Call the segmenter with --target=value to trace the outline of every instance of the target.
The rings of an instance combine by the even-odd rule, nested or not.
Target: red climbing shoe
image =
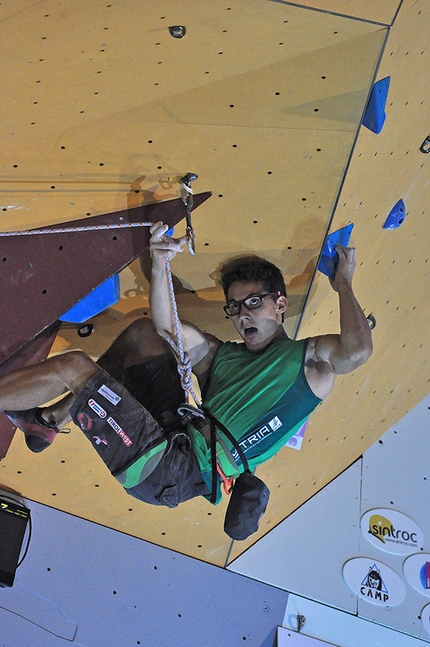
[[[19,411],[3,411],[7,416],[25,435],[25,442],[31,451],[38,453],[42,451],[52,444],[56,436],[60,431],[54,423],[49,423],[44,420],[41,415],[41,409],[37,408]]]

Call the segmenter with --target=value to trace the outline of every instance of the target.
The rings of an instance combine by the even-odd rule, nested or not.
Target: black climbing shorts
[[[128,493],[140,500],[155,505],[164,505],[170,507],[176,507],[180,503],[202,495],[208,495],[210,492],[203,479],[196,456],[192,448],[190,438],[185,431],[169,432],[167,448],[157,466],[146,479],[142,481],[135,487],[127,489]]]
[[[181,385],[176,362],[172,352],[154,357],[143,364],[135,365],[124,369],[121,382],[129,392],[159,423],[164,429],[175,428],[177,424],[177,409],[184,401],[184,392]]]
[[[102,370],[92,377],[86,386],[77,396],[70,410],[73,421],[77,424],[115,477],[123,486],[129,494],[147,503],[175,507],[183,501],[208,493],[186,429],[177,421],[176,409],[184,400],[174,358],[170,355],[163,355],[126,371],[125,382],[141,400],[147,400],[148,408],[136,400],[127,388],[115,380]]]

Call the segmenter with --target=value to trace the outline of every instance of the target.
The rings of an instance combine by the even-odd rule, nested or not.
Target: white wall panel
[[[363,467],[362,513],[375,508],[382,508],[400,511],[415,521],[424,533],[424,553],[430,552],[430,518],[429,511],[430,489],[430,438],[429,434],[430,420],[430,394],[403,418],[364,454]],[[430,635],[423,627],[419,617],[424,606],[429,603],[429,598],[415,590],[404,577],[402,568],[407,556],[391,554],[375,547],[361,533],[360,540],[360,554],[381,561],[390,567],[404,579],[407,592],[405,601],[396,607],[386,608],[373,605],[359,599],[359,615],[417,636],[430,641]]]
[[[357,462],[231,564],[230,569],[287,590],[352,612],[356,612],[356,596],[344,585],[338,561],[358,554],[359,541],[358,530],[361,471],[361,460]]]
[[[283,624],[286,629],[290,630],[289,633],[293,634],[297,627],[297,614],[299,613],[307,619],[301,633],[311,636],[340,647],[424,647],[423,641],[357,617],[298,596],[290,595]],[[298,647],[301,642],[297,642]]]
[[[363,472],[360,484],[360,461],[356,463],[234,562],[230,569],[270,583],[310,599],[354,614],[397,631],[393,634],[399,642],[392,642],[391,634],[371,623],[364,624],[355,617],[351,618],[346,614],[336,614],[336,623],[328,622],[332,629],[325,633],[319,633],[320,617],[332,618],[333,609],[310,603],[312,615],[317,609],[318,615],[312,617],[310,634],[346,647],[408,645],[406,634],[430,643],[430,634],[424,628],[421,621],[421,611],[429,602],[429,590],[414,588],[405,577],[403,568],[408,555],[391,554],[369,542],[360,527],[360,519],[368,510],[383,509],[389,511],[398,511],[411,518],[423,532],[424,540],[417,553],[421,555],[424,564],[430,549],[430,521],[429,510],[430,482],[430,435],[430,394],[391,429],[365,453],[362,459]],[[357,596],[348,588],[342,577],[342,568],[346,561],[357,556],[369,559],[370,566],[376,561],[386,565],[401,577],[406,588],[406,596],[403,602],[392,607],[378,606]],[[378,637],[378,641],[367,643],[344,638],[350,634],[346,627],[355,627],[354,631],[359,637],[364,626],[366,635]],[[295,629],[295,615],[290,613],[285,626]],[[309,602],[301,601],[298,609]]]
[[[14,587],[0,590],[0,642],[7,647],[135,647],[139,645],[147,647],[235,647],[240,644],[255,647],[272,647],[277,625],[281,623],[284,616],[288,594],[284,592],[177,553],[33,502],[25,501],[32,513],[33,531],[28,555],[17,571]]]

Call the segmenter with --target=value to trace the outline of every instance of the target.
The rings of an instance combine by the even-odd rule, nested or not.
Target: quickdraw
[[[191,219],[191,212],[193,205],[193,192],[191,186],[191,182],[197,179],[198,175],[194,173],[189,173],[181,178],[182,186],[182,199],[186,207],[186,235],[188,248],[191,255],[195,255],[196,252],[195,247],[195,236]]]

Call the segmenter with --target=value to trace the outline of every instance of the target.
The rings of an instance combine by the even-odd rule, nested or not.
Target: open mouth
[[[258,329],[255,327],[251,326],[244,329],[244,335],[246,339],[251,341],[252,340],[255,338],[258,332]]]

